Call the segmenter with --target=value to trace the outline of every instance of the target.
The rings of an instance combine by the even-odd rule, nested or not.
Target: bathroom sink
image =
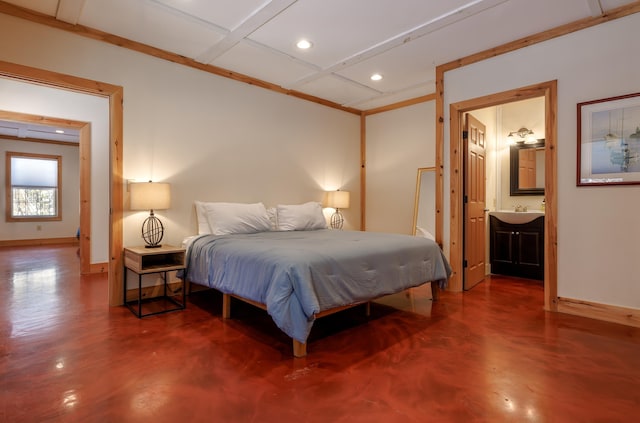
[[[489,212],[489,216],[493,216],[506,223],[513,224],[521,224],[528,223],[532,221],[541,216],[545,216],[543,211],[535,211],[535,210],[523,212],[517,212],[510,210],[504,210],[502,211],[493,211]]]

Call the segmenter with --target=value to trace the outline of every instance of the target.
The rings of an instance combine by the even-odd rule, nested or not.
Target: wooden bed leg
[[[293,356],[299,358],[304,357],[307,355],[306,348],[306,343],[302,343],[298,341],[295,339],[293,339]]]
[[[231,296],[228,294],[223,294],[222,315],[223,319],[228,319],[232,316],[230,316],[231,310],[230,311],[231,300]]]
[[[371,313],[371,303],[369,300],[366,304],[365,313],[366,317],[370,317]]]
[[[432,297],[432,301],[437,301],[439,296],[439,291],[438,282],[433,281],[429,284],[431,285]]]

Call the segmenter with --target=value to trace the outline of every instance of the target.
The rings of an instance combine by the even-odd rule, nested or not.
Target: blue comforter
[[[279,328],[292,338],[304,343],[309,335],[316,314],[325,310],[369,300],[433,281],[444,287],[451,270],[438,245],[429,239],[405,235],[354,231],[328,230],[267,232],[218,236],[204,235],[197,238],[191,243],[187,254],[185,276],[187,280],[264,304],[268,312]]]

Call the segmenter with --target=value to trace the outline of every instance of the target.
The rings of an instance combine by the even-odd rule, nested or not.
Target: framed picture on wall
[[[577,186],[595,186],[640,184],[640,93],[626,95],[578,103],[577,108]]]

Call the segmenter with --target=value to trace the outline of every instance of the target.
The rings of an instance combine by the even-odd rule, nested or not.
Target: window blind
[[[15,157],[11,157],[11,182],[13,187],[30,187],[53,188],[57,187],[58,183],[57,179],[58,175],[58,164],[57,160],[35,158]]]

